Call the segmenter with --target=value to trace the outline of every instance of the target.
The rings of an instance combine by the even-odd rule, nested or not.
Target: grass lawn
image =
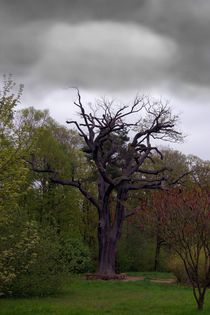
[[[129,282],[111,281],[88,281],[77,278],[71,281],[62,294],[53,297],[20,299],[21,298],[0,299],[0,315],[62,315],[103,315],[107,314],[114,315],[162,315],[166,314],[171,315],[189,315],[198,314],[191,289],[174,285],[150,283],[149,278],[166,278],[166,275],[156,274],[142,274],[137,274],[146,276],[144,281]],[[210,315],[210,295],[207,291],[203,315]]]
[[[165,272],[128,272],[127,274],[130,276],[142,276],[146,278],[144,279],[164,279],[162,280],[166,279],[170,279],[168,278],[172,279],[174,278],[175,280],[175,276],[171,273]]]

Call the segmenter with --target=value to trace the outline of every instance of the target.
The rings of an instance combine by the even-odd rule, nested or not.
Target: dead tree
[[[99,246],[98,267],[97,273],[104,277],[111,278],[116,277],[115,266],[116,250],[122,227],[124,220],[135,213],[126,209],[126,201],[130,192],[135,190],[144,189],[154,189],[161,188],[166,179],[165,174],[165,168],[158,169],[155,162],[158,156],[162,160],[162,152],[151,142],[156,142],[156,140],[177,141],[181,140],[181,134],[175,129],[178,117],[172,115],[170,108],[160,102],[151,102],[148,98],[142,97],[136,97],[132,105],[127,107],[127,105],[115,110],[113,104],[106,102],[98,104],[97,110],[88,113],[83,105],[79,91],[77,90],[78,99],[74,103],[79,110],[80,116],[80,121],[67,121],[68,124],[74,124],[85,144],[83,150],[88,158],[95,166],[97,177],[97,195],[94,196],[86,190],[83,182],[79,179],[64,179],[52,173],[51,179],[54,183],[73,186],[79,189],[82,194],[94,205],[98,213],[98,242]],[[110,205],[111,200],[113,205],[113,199],[115,200],[114,207],[114,212]],[[150,161],[151,168],[144,166],[149,164],[145,161]],[[136,118],[136,123],[131,122],[132,118]]]

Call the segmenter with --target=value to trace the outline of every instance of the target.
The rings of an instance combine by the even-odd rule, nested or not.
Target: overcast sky
[[[101,96],[114,97],[122,101],[132,100],[137,92],[169,100],[174,112],[180,114],[182,124],[181,128],[188,136],[183,144],[175,147],[185,153],[195,155],[210,161],[210,146],[209,142],[210,128],[210,1],[206,0],[38,0],[0,0],[0,74],[12,73],[16,82],[25,83],[23,105],[39,108],[48,108],[55,119],[62,123],[72,115],[74,109],[72,103],[75,94],[67,87],[76,86],[80,88],[84,101],[89,102]]]

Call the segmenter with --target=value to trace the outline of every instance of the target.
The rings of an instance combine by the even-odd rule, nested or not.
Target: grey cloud
[[[0,34],[1,38],[0,67],[0,72],[11,72],[15,74],[34,76],[34,82],[44,80],[53,85],[63,84],[68,80],[76,84],[89,88],[93,86],[97,88],[129,89],[131,87],[162,85],[164,80],[173,93],[177,85],[181,90],[187,84],[197,86],[208,86],[210,81],[210,40],[209,36],[210,20],[210,2],[203,0],[198,1],[194,0],[129,0],[114,0],[67,0],[44,0],[22,0],[18,1],[10,0],[0,0]],[[96,50],[88,52],[80,49],[64,52],[54,59],[54,66],[48,59],[55,55],[49,48],[48,36],[51,28],[55,25],[63,22],[71,25],[78,24],[92,21],[101,23],[105,21],[123,23],[135,23],[140,27],[144,26],[148,29],[174,41],[178,47],[177,54],[171,59],[170,64],[161,62],[151,63],[141,58],[135,58],[128,54],[123,57],[115,55],[109,56],[109,46],[101,53],[96,44]],[[75,35],[71,38],[63,37],[63,41],[76,41]],[[141,39],[138,39],[137,46],[141,44]],[[94,43],[90,38],[89,46]]]
[[[84,99],[88,100],[92,90],[94,95],[119,95],[124,99],[137,91],[168,98],[175,107],[175,112],[182,112],[183,130],[188,136],[185,148],[185,153],[193,153],[209,159],[210,150],[203,143],[208,143],[210,104],[210,38],[209,34],[210,26],[210,1],[206,0],[61,0],[0,0],[0,73],[13,73],[16,81],[25,83],[24,106],[31,105],[50,108],[56,119],[63,123],[66,117],[73,112],[71,105],[71,97],[61,89],[76,85],[84,90]],[[178,149],[183,150],[183,146]]]
[[[173,1],[163,0],[156,1],[154,0],[148,3],[145,16],[150,18],[145,18],[144,23],[149,26],[155,29],[162,34],[165,34],[176,41],[179,46],[179,55],[173,69],[173,75],[172,77],[175,82],[188,82],[197,85],[202,85],[209,86],[210,78],[210,38],[209,34],[210,24],[210,2],[203,0],[199,1],[189,0],[184,1],[180,0]],[[158,1],[160,6],[157,5]]]
[[[47,40],[46,35],[50,28],[58,23],[63,22],[69,23],[70,25],[92,20],[97,19],[108,19],[113,17],[121,12],[127,13],[128,9],[132,10],[133,6],[139,6],[142,1],[133,0],[129,5],[127,1],[121,1],[120,10],[118,1],[110,1],[92,0],[88,1],[80,0],[71,1],[63,0],[59,1],[51,0],[47,0],[43,1],[39,0],[22,0],[18,1],[10,0],[0,0],[0,36],[1,40],[0,61],[0,73],[12,73],[19,76],[27,78],[36,74],[40,64],[42,64],[47,52],[51,54],[47,46]],[[91,80],[90,74],[98,78],[97,82],[99,85],[99,78],[103,77],[102,73],[95,73],[102,70],[100,63],[100,57],[95,59],[99,61],[99,65],[95,65],[94,72],[86,73],[89,81],[85,82],[84,70],[79,67],[75,71],[75,65],[68,69],[75,83],[87,85]],[[54,68],[57,68],[57,82],[63,77],[67,70],[66,68],[62,69],[63,60],[64,56],[60,56],[61,60],[56,59]],[[48,80],[49,85],[54,83],[54,77],[49,76],[53,69],[49,69],[49,75],[44,78]],[[91,59],[99,53],[93,52]],[[64,41],[72,40],[72,38],[63,38]],[[91,65],[86,65],[87,72]],[[67,54],[72,54],[68,50]],[[100,84],[104,84],[103,79]],[[57,65],[61,62],[61,66]],[[39,79],[42,74],[40,72]],[[69,59],[69,56],[64,57]],[[70,76],[66,74],[66,77]]]
[[[147,0],[119,0],[115,1],[109,0],[62,0],[59,1],[55,0],[44,0],[46,1],[38,0],[21,0],[17,1],[11,0],[0,0],[0,5],[7,15],[12,15],[16,22],[22,23],[24,21],[40,20],[44,19],[63,20],[68,21],[72,23],[92,19],[117,19],[124,20],[125,18],[130,16],[129,12],[131,12],[145,4]]]
[[[1,41],[0,58],[0,73],[12,73],[16,75],[22,76],[26,76],[30,71],[32,67],[40,61],[46,48],[45,46],[46,40],[45,35],[47,31],[48,27],[43,23],[35,23],[31,24],[26,27],[22,25],[14,27],[5,23],[5,27],[0,27],[0,37]]]
[[[39,80],[49,82],[57,87],[62,84],[66,85],[70,84],[92,89],[96,88],[100,89],[119,90],[123,88],[128,89],[133,88],[137,89],[151,85],[160,84],[165,78],[166,73],[171,67],[171,61],[176,51],[176,45],[170,39],[151,32],[151,31],[132,24],[125,25],[121,23],[98,23],[85,23],[82,25],[71,26],[67,24],[59,24],[52,29],[48,34],[47,39],[47,48],[44,56],[32,71]],[[75,37],[74,41],[64,39]]]

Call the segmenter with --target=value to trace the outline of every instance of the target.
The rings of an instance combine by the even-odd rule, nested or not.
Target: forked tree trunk
[[[204,306],[204,302],[206,290],[206,287],[204,287],[199,293],[196,299],[197,305],[197,309],[200,311],[202,311]],[[193,288],[194,294],[195,296],[195,288]]]
[[[202,295],[200,296],[199,297],[199,298],[197,302],[197,307],[199,311],[202,311],[203,310],[204,302],[204,296]]]
[[[191,285],[192,283],[194,297],[196,301],[197,305],[197,309],[200,311],[202,311],[204,306],[204,302],[206,290],[207,288],[207,284],[203,287],[200,286],[199,279],[196,286],[191,280]]]

